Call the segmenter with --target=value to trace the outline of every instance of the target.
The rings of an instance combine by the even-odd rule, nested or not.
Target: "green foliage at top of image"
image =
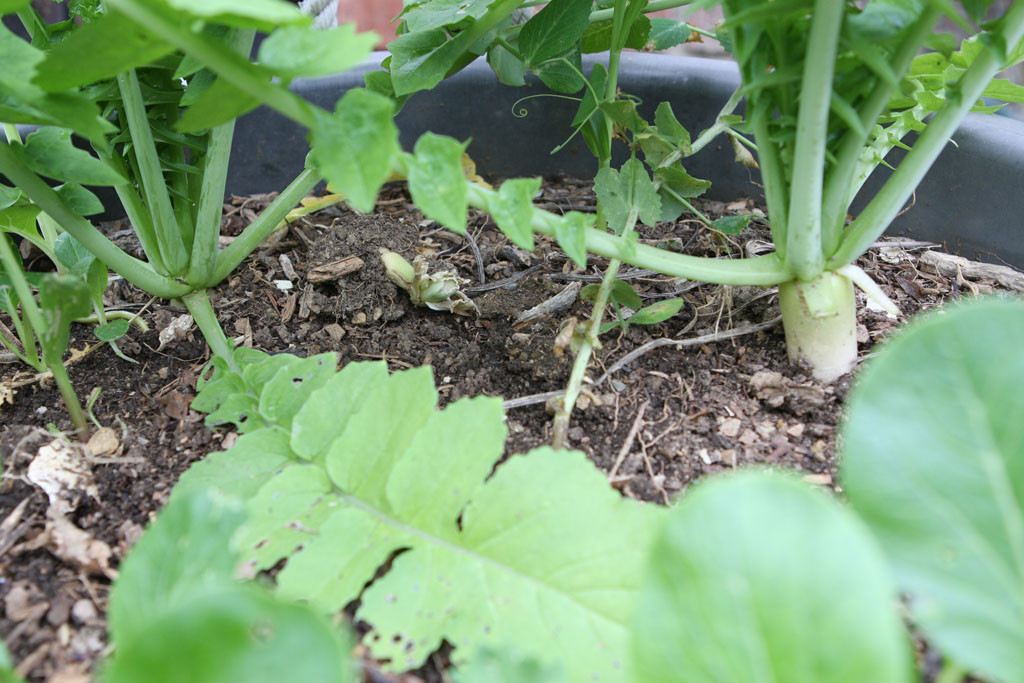
[[[499,464],[506,434],[500,400],[493,398],[462,399],[439,411],[430,368],[388,374],[385,363],[352,363],[337,373],[333,353],[305,359],[238,349],[235,359],[242,373],[231,373],[218,358],[214,376],[202,384],[193,407],[210,412],[209,423],[233,422],[243,434],[236,445],[193,466],[182,478],[171,499],[208,486],[246,501],[248,520],[234,539],[250,572],[286,563],[276,579],[279,597],[302,600],[329,614],[359,598],[356,617],[373,627],[363,641],[375,657],[389,659],[388,669],[399,671],[417,667],[445,640],[455,646],[455,663],[464,662],[481,647],[512,643],[519,653],[544,665],[560,662],[575,679],[624,680],[629,622],[647,551],[665,510],[621,498],[581,453],[540,449]],[[366,585],[397,551],[388,573]]]

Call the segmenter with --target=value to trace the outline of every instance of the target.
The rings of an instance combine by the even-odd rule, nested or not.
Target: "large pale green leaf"
[[[361,88],[348,91],[339,101],[333,115],[324,115],[316,108],[316,124],[311,132],[313,161],[332,186],[344,194],[346,198],[357,210],[367,213],[373,209],[378,191],[390,174],[394,156],[400,151],[397,129],[393,121],[393,102],[386,97]]]
[[[125,183],[126,179],[119,173],[99,159],[73,145],[70,130],[47,126],[32,133],[26,138],[24,146],[11,148],[31,169],[41,175],[59,180],[88,185],[110,186]]]
[[[280,28],[265,39],[259,48],[259,63],[279,75],[289,78],[300,76],[306,77],[324,75],[339,72],[357,64],[369,56],[379,38],[374,32],[356,33],[355,24],[347,24],[320,32],[308,26],[291,26]]]
[[[0,0],[0,14],[4,14],[13,13],[30,5],[31,0]],[[6,654],[6,650],[0,650],[5,656]]]
[[[142,680],[166,683],[185,680],[200,683],[230,683],[236,681],[273,682],[287,680],[347,682],[354,678],[347,662],[347,648],[339,634],[325,619],[303,606],[283,603],[256,586],[239,584],[234,578],[235,558],[230,549],[230,538],[244,517],[240,506],[202,492],[175,498],[126,558],[111,597],[110,615],[111,635],[117,650],[100,678],[106,683],[128,683]]]
[[[503,452],[505,433],[500,399],[461,399],[440,412],[429,368],[387,375],[382,364],[352,364],[312,394],[291,421],[291,443],[263,441],[289,465],[258,475],[264,483],[248,499],[249,520],[235,539],[253,571],[287,561],[277,576],[279,596],[303,600],[329,613],[358,598],[362,601],[356,617],[373,626],[364,641],[376,658],[389,659],[388,669],[416,668],[444,639],[455,646],[454,660],[459,663],[483,647],[498,649],[511,641],[522,656],[547,667],[563,661],[574,680],[624,680],[626,631],[645,556],[665,511],[619,497],[582,454],[545,449],[511,459],[493,471]],[[220,458],[217,468],[197,466],[197,477],[184,476],[184,485],[214,484],[218,472],[226,478],[225,486],[237,491],[240,483],[227,466],[232,458],[249,459],[261,434],[282,433],[273,425],[248,435]],[[402,551],[384,576],[365,586],[397,551]],[[327,421],[324,406],[336,407]]]
[[[47,52],[44,60],[38,65],[34,83],[50,93],[88,84],[110,77],[134,67],[148,64],[173,51],[173,46],[152,35],[136,22],[117,12],[108,10],[96,20],[71,32],[67,39],[57,44]]]
[[[210,73],[203,71],[194,79],[182,100],[182,105],[189,104],[183,115],[175,124],[175,130],[184,133],[202,131],[230,121],[260,105],[259,100],[223,78],[213,78]],[[255,67],[266,78],[267,86],[271,87],[271,74]]]
[[[674,511],[654,547],[636,612],[632,637],[634,680],[664,683],[703,681],[785,681],[789,683],[847,683],[912,681],[910,649],[896,611],[896,593],[879,548],[863,526],[839,503],[795,480],[759,471],[712,479],[688,493]]]
[[[910,593],[911,616],[934,644],[961,665],[997,679],[1018,680],[1024,668],[1024,394],[1024,357],[1016,341],[1024,338],[1024,302],[989,300],[954,307],[922,319],[886,345],[864,370],[848,401],[848,420],[844,426],[842,481],[853,505],[879,538],[895,570],[900,588]]]
[[[462,157],[466,146],[449,137],[439,136],[428,132],[421,136],[415,144],[414,157],[409,164],[408,175],[409,190],[413,200],[425,215],[457,233],[465,232],[468,207],[467,182],[462,166]]]
[[[532,66],[568,51],[579,41],[589,24],[589,17],[593,0],[553,0],[524,24],[519,35],[519,47],[527,63]]]
[[[689,41],[692,34],[690,27],[686,22],[664,18],[656,17],[651,19],[649,38],[656,50],[664,50]]]

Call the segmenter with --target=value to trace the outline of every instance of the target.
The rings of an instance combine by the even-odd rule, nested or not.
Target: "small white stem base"
[[[789,359],[793,362],[803,361],[809,365],[815,379],[824,382],[831,382],[853,369],[857,359],[856,324],[856,309],[853,284],[847,277],[827,271],[810,281],[804,282],[796,280],[779,285],[779,297]]]

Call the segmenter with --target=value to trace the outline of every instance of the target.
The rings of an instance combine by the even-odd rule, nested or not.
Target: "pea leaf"
[[[608,51],[611,47],[613,20],[590,23],[581,38],[581,49],[583,53],[594,53]],[[641,50],[646,46],[651,28],[651,20],[641,15],[631,26],[625,41],[624,47],[632,49]]]
[[[648,39],[653,43],[654,50],[665,50],[680,44],[688,42],[693,34],[689,26],[686,22],[664,18],[657,17],[650,19],[651,25]]]
[[[633,157],[621,166],[621,171],[609,168],[601,169],[595,179],[595,192],[603,208],[610,228],[617,234],[622,234],[627,224],[629,213],[635,211],[642,222],[653,226],[660,218],[661,201],[641,161]]]
[[[574,49],[558,57],[536,65],[532,66],[532,70],[546,86],[557,92],[572,94],[577,92],[586,85],[580,74],[582,69],[582,59],[579,50]]]
[[[510,52],[503,45],[495,44],[488,49],[487,56],[488,63],[501,83],[511,86],[522,86],[526,84],[525,80],[526,66],[521,60]]]
[[[519,47],[526,61],[531,67],[566,52],[575,46],[588,26],[592,0],[554,0],[523,24],[519,37]]]
[[[95,336],[103,342],[112,342],[124,336],[128,331],[130,326],[129,321],[121,319],[117,319],[101,325],[96,326],[93,331]]]
[[[910,616],[936,646],[960,664],[994,679],[1012,680],[1024,670],[1024,462],[1024,433],[1022,429],[1024,358],[1007,340],[1024,338],[1024,305],[1017,301],[988,300],[950,308],[919,320],[890,342],[866,365],[848,401],[843,436],[842,481],[853,507],[876,533],[894,569],[899,587],[910,595]]]
[[[123,176],[99,159],[80,149],[75,148],[71,140],[71,132],[66,129],[47,126],[32,133],[26,138],[24,146],[16,146],[11,149],[34,171],[47,177],[86,185],[107,186],[118,185],[127,182]]]
[[[670,318],[680,311],[685,303],[684,299],[676,298],[664,300],[643,308],[639,310],[631,316],[628,321],[631,324],[651,325],[660,323]]]
[[[348,90],[339,101],[333,115],[328,116],[315,109],[316,123],[311,132],[313,162],[332,186],[345,195],[354,208],[365,213],[372,211],[378,191],[390,174],[393,158],[400,151],[397,129],[393,121],[393,105],[390,99],[364,89]]]
[[[733,235],[741,233],[749,224],[752,214],[746,214],[742,215],[724,216],[714,220],[712,223],[714,229],[724,234]]]
[[[403,12],[399,17],[406,23],[408,32],[423,31],[461,23],[469,19],[478,19],[486,13],[493,0],[429,0],[414,5]]]
[[[309,26],[289,26],[278,29],[264,40],[259,49],[259,63],[276,74],[288,78],[300,76],[308,77],[337,73],[357,64],[367,58],[379,38],[374,32],[356,33],[355,24],[346,24],[323,31],[316,30]]]
[[[412,199],[425,215],[457,233],[464,233],[468,212],[467,182],[462,166],[462,158],[466,145],[448,137],[436,135],[428,132],[421,136],[414,147],[414,159],[409,163],[408,182]]]
[[[592,228],[594,220],[592,216],[578,212],[569,212],[561,217],[555,224],[555,237],[558,244],[569,258],[582,267],[586,266],[586,230]]]
[[[648,571],[635,616],[632,644],[634,680],[676,682],[699,680],[759,681],[911,682],[911,652],[895,609],[895,591],[879,548],[853,514],[825,495],[791,479],[762,472],[745,472],[700,483],[677,505],[652,551]]]
[[[531,251],[534,247],[533,231],[531,223],[534,212],[533,200],[540,188],[541,178],[517,178],[507,180],[498,188],[498,202],[493,202],[490,208],[491,215],[498,227],[513,243],[522,248]]]

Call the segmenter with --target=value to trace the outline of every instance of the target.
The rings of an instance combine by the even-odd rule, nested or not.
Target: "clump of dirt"
[[[584,270],[569,262],[552,241],[540,237],[532,254],[512,246],[486,215],[473,212],[465,237],[441,229],[413,206],[402,185],[387,185],[375,215],[363,216],[337,206],[298,220],[283,239],[266,244],[212,293],[219,321],[236,343],[274,353],[338,353],[340,363],[383,358],[393,370],[431,364],[443,403],[484,393],[506,399],[509,455],[550,443],[550,417],[544,405],[566,385],[572,353],[558,350],[556,339],[571,319],[587,320],[591,305],[578,297],[578,286],[601,281],[606,262],[594,258]],[[570,430],[571,446],[583,450],[625,496],[666,503],[708,473],[760,463],[799,471],[810,482],[830,487],[836,467],[836,426],[850,378],[823,386],[787,361],[774,290],[703,285],[626,266],[618,276],[632,284],[645,305],[677,296],[685,302],[679,314],[660,324],[608,331],[588,370],[588,381]],[[119,344],[136,362],[127,362],[94,341],[87,326],[74,326],[72,347],[91,349],[69,368],[79,395],[101,386],[94,417],[117,433],[119,450],[91,464],[98,498],[84,497],[67,521],[111,550],[110,567],[115,568],[190,463],[236,438],[230,431],[210,431],[189,405],[208,353],[196,330],[161,348],[157,335],[185,310],[167,302],[155,302],[145,316],[154,329],[147,333],[133,332]],[[47,427],[71,428],[56,390],[13,365],[0,365],[0,380],[22,383],[11,405],[1,406],[0,559],[1,632],[22,674],[33,680],[86,680],[106,646],[104,622],[110,578],[61,557],[54,549],[46,495],[24,476]],[[995,279],[960,266],[942,270],[924,242],[887,241],[858,261],[907,317],[958,297],[997,290]],[[432,269],[455,269],[467,283],[463,291],[476,302],[480,316],[461,316],[417,307],[385,277],[379,249],[425,258]],[[698,255],[729,258],[760,249],[769,233],[761,220],[736,238],[711,232],[692,216],[644,230],[640,241]],[[589,184],[563,178],[545,185],[537,204],[551,211],[594,210],[594,197]],[[863,353],[894,330],[899,321],[859,298],[858,338]],[[225,221],[224,235],[237,234],[273,196],[234,198]],[[138,311],[149,298],[122,280],[113,281],[107,295],[109,305]],[[728,203],[694,200],[707,217],[757,211],[749,200]],[[132,248],[132,236],[112,225],[116,239]],[[439,667],[418,672],[420,678],[440,680]]]

